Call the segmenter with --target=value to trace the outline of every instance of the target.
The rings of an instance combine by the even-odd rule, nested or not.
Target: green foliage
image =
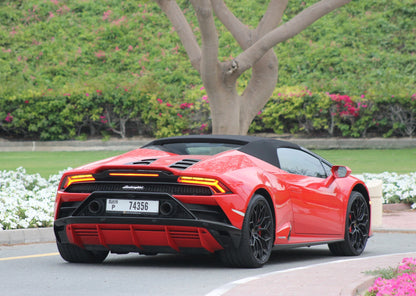
[[[0,136],[29,139],[56,140],[116,135],[123,137],[134,135],[169,136],[190,133],[210,132],[209,106],[203,98],[206,94],[194,85],[202,85],[199,75],[192,67],[176,33],[168,19],[153,1],[88,0],[0,1]],[[415,132],[415,115],[416,55],[415,24],[416,3],[412,0],[371,0],[367,1],[354,1],[319,20],[291,40],[277,46],[275,50],[279,59],[279,85],[271,100],[251,125],[251,132],[303,133],[307,135],[324,135],[357,137],[369,135],[400,136],[413,136]],[[256,27],[267,6],[267,0],[237,1],[225,0],[231,10],[252,28]],[[222,62],[236,57],[241,51],[229,32],[217,21],[219,33],[219,57]],[[348,96],[352,102],[350,107],[368,106],[360,109],[357,116],[337,113],[336,105],[326,93]],[[317,0],[291,0],[283,20],[287,21]],[[196,35],[199,35],[198,23],[187,0],[180,0],[180,4]],[[249,70],[242,78],[238,85],[247,85]]]
[[[309,135],[354,137],[375,136],[414,136],[416,132],[416,93],[411,96],[384,97],[380,98],[375,97],[369,98],[363,95],[356,97],[351,97],[347,95],[333,94],[318,92],[313,92],[306,88],[296,87],[277,88],[272,97],[250,127],[250,132],[269,131],[279,134],[285,133]]]
[[[197,87],[193,87],[185,92],[186,101],[182,98],[179,100],[167,100],[153,96],[149,102],[148,101],[150,110],[143,114],[143,119],[148,123],[154,122],[154,135],[157,137],[162,137],[185,134],[194,134],[205,133],[210,130],[209,113],[209,103],[203,87],[199,89]]]
[[[265,130],[269,129],[278,134],[285,133],[298,133],[315,134],[328,129],[329,123],[327,119],[330,105],[330,98],[326,95],[319,94],[314,94],[306,88],[302,89],[294,87],[280,89],[276,89],[271,99],[266,106],[263,111],[259,116],[263,119]],[[257,120],[255,129],[259,130],[259,123]]]

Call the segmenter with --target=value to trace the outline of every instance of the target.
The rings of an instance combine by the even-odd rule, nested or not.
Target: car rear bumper
[[[75,244],[82,248],[93,250],[107,250],[118,253],[134,252],[149,253],[160,253],[185,252],[198,250],[207,251],[211,253],[224,248],[238,247],[240,240],[241,230],[232,225],[218,206],[184,204],[167,193],[103,192],[92,192],[84,201],[76,202],[62,202],[58,207],[58,214],[54,224],[54,231],[58,243],[65,244]],[[115,212],[107,208],[106,203],[109,199],[142,201],[147,200],[158,201],[159,207],[158,212],[139,214],[127,212]]]
[[[78,245],[79,247],[91,250],[108,250],[115,253],[126,253],[130,252],[149,253],[170,253],[181,252],[185,253],[206,251],[210,253],[226,248],[233,247],[238,247],[240,239],[241,231],[236,227],[215,222],[200,220],[173,219],[140,217],[115,217],[97,216],[95,217],[67,217],[56,220],[54,224],[54,230],[56,238],[59,243],[66,244],[66,243]]]

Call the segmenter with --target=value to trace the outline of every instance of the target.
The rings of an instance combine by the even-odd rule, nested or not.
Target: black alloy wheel
[[[245,215],[242,230],[242,235],[239,248],[234,248],[223,250],[220,254],[222,259],[225,264],[236,267],[242,267],[257,268],[263,266],[269,259],[273,247],[274,239],[274,216],[267,200],[261,195],[255,194],[251,200]]]
[[[347,256],[359,256],[364,250],[369,236],[370,222],[370,212],[368,203],[361,193],[354,191],[351,194],[348,205],[346,220],[344,242],[332,243],[328,245],[330,250],[334,255]]]

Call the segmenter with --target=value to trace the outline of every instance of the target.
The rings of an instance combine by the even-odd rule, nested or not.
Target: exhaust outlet
[[[95,200],[93,201],[91,201],[88,205],[88,211],[92,214],[97,214],[101,212],[102,211],[102,207],[101,203]]]
[[[164,201],[160,206],[160,213],[165,216],[169,216],[173,214],[174,212],[174,205],[169,201]]]

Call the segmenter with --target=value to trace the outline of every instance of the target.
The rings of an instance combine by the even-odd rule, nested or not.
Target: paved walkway
[[[365,258],[354,257],[353,259],[348,259],[287,270],[275,272],[239,281],[219,288],[205,296],[254,296],[258,295],[267,296],[332,296],[340,295],[342,296],[363,295],[373,282],[375,277],[364,274],[367,271],[392,266],[396,266],[406,257],[416,257],[416,252],[410,253],[380,256]]]
[[[337,261],[270,273],[261,275],[257,277],[253,277],[230,283],[213,291],[205,296],[254,296],[259,295],[266,296],[270,295],[277,296],[350,296],[363,295],[374,281],[374,276],[366,275],[365,272],[382,268],[394,267],[400,264],[403,258],[408,257],[416,258],[416,247],[415,252],[402,254],[377,256],[364,258],[358,257],[347,258]],[[374,229],[374,233],[381,232],[395,232],[416,233],[416,211],[408,210],[409,211],[383,212],[382,221],[382,227]]]

